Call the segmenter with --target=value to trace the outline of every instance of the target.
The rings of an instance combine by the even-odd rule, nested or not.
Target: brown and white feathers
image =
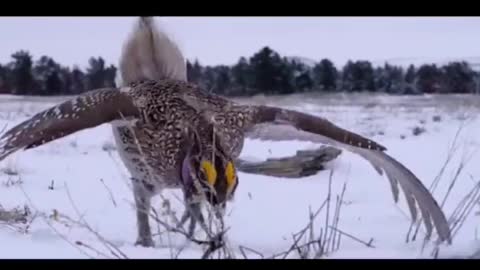
[[[81,130],[95,127],[99,125],[117,120],[122,121],[138,114],[137,109],[132,101],[128,96],[114,88],[106,88],[87,92],[75,98],[43,111],[39,113],[10,129],[0,136],[0,161],[9,155],[19,150],[24,150],[34,148],[49,142],[69,135]]]
[[[94,127],[104,123],[134,119],[139,120],[145,111],[136,105],[146,101],[132,94],[149,83],[137,82],[143,80],[153,80],[162,85],[175,85],[180,91],[168,97],[180,99],[213,122],[223,145],[233,156],[237,156],[242,148],[244,137],[266,140],[301,140],[334,145],[342,149],[358,154],[372,164],[376,171],[381,175],[385,174],[391,184],[394,200],[399,201],[399,186],[403,190],[412,218],[416,220],[420,211],[429,237],[434,227],[442,241],[451,242],[451,232],[444,214],[435,200],[418,178],[407,168],[386,153],[386,147],[350,131],[343,129],[320,117],[275,107],[259,106],[237,105],[221,97],[210,94],[186,82],[186,71],[184,59],[174,42],[160,31],[154,31],[155,27],[151,18],[142,18],[124,47],[120,64],[123,86],[131,85],[133,87],[124,87],[122,92],[117,89],[103,89],[92,91],[40,113],[11,129],[0,137],[0,161],[17,150],[33,148],[81,130]],[[166,88],[153,88],[147,91],[162,91]]]

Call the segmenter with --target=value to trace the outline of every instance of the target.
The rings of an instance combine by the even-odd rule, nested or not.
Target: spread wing
[[[34,148],[59,138],[61,138],[81,130],[94,127],[109,122],[116,120],[121,120],[136,115],[137,111],[132,101],[129,96],[115,88],[106,88],[91,91],[43,111],[35,115],[29,119],[13,127],[0,136],[0,161],[16,151]]]
[[[427,239],[431,236],[433,226],[435,226],[441,241],[447,241],[451,244],[451,232],[445,215],[429,191],[411,171],[399,162],[384,152],[386,148],[378,143],[362,136],[341,128],[323,118],[291,110],[265,106],[240,106],[239,111],[248,112],[250,120],[246,125],[246,136],[252,138],[277,141],[294,139],[329,144],[360,155],[370,163],[381,176],[384,171],[390,183],[395,203],[399,198],[399,186],[402,188],[413,220],[417,220],[417,205],[420,211],[427,233]]]

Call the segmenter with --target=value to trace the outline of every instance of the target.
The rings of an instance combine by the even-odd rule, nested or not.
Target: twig
[[[80,252],[82,254],[90,258],[94,258],[80,248],[63,235],[51,224],[49,220],[42,215],[43,218],[47,225],[48,226],[59,236],[65,241]],[[38,210],[34,205],[31,199],[21,186],[20,187],[20,191],[21,189],[27,199],[35,210],[38,212]]]
[[[101,180],[100,178],[100,181],[107,190],[107,192],[108,192],[112,202],[115,207],[117,207],[117,205],[114,198],[113,194],[109,188],[105,183],[102,178]]]
[[[339,223],[340,217],[341,207],[342,209],[342,204],[347,185],[346,182],[345,182],[343,186],[342,192],[339,199],[338,194],[337,197],[337,201],[336,214],[334,218],[334,227],[337,228]],[[340,238],[339,235],[337,241],[337,245],[335,248],[335,243],[336,237],[338,234],[338,232],[334,230],[333,233],[333,241],[332,239],[333,244],[332,251],[337,250],[339,249],[340,243]]]
[[[97,255],[104,256],[102,257],[109,258],[109,256],[102,252],[84,243],[80,241],[75,241],[75,245],[76,244],[80,246],[82,246],[97,253]]]
[[[433,194],[440,181],[441,177],[442,177],[447,166],[449,164],[455,153],[458,148],[457,143],[460,133],[463,128],[463,121],[459,128],[458,128],[456,132],[452,143],[447,154],[447,157],[443,165],[431,184],[429,190],[430,188],[431,193]]]
[[[333,174],[333,170],[331,170],[329,176],[328,188],[327,201],[326,218],[325,225],[325,229],[324,233],[322,246],[326,246],[326,250],[328,250],[329,244],[329,242],[327,238],[329,224],[330,210],[331,190],[332,180]]]
[[[113,244],[111,243],[102,236],[96,231],[91,228],[87,222],[86,222],[81,214],[72,198],[68,187],[65,183],[65,187],[67,195],[72,206],[82,222],[83,223],[77,223],[81,225],[82,225],[95,235],[100,241],[115,257],[127,259],[128,257],[117,247]],[[118,251],[118,254],[114,253]]]
[[[369,241],[370,242],[366,242],[352,235],[342,231],[340,229],[331,227],[333,229],[337,231],[341,234],[346,236],[364,245],[367,247],[371,248],[375,248],[376,247],[372,245],[373,239],[372,237]]]
[[[441,205],[442,209],[444,205],[456,182],[460,174],[463,170],[466,164],[471,158],[474,155],[472,154],[469,158],[465,158],[461,161],[449,186],[447,192],[444,197],[443,201],[442,201]]]
[[[465,205],[466,204],[467,204],[469,199],[471,198],[478,188],[478,182],[472,189],[471,191],[467,193],[457,205],[457,206],[452,213],[448,220],[449,225],[452,226],[453,223],[457,221],[457,216],[462,214],[459,212],[462,212]]]
[[[228,230],[228,228],[215,235],[208,240],[209,241],[195,239],[194,237],[189,236],[187,232],[185,230],[173,227],[165,222],[154,216],[150,214],[151,217],[158,223],[164,227],[167,231],[171,232],[178,233],[184,236],[189,240],[199,245],[206,245],[210,248],[205,252],[209,255],[216,250],[222,247],[222,242],[223,236]]]
[[[210,242],[207,249],[204,253],[201,258],[204,259],[208,258],[211,254],[217,250],[222,249],[220,248],[224,247],[224,243],[222,239],[223,235],[224,234],[219,234],[217,239],[212,240],[214,241],[208,241]]]
[[[244,258],[244,259],[248,259],[248,258],[245,253],[245,249],[247,251],[249,251],[255,254],[260,256],[262,259],[265,258],[263,254],[262,253],[255,250],[254,249],[243,246],[239,246],[239,249],[241,253]]]
[[[298,245],[298,243],[310,227],[310,223],[316,218],[323,208],[327,203],[327,199],[324,200],[324,201],[314,214],[311,217],[308,224],[301,230],[298,232],[292,235],[293,240],[294,242],[293,243],[287,251],[282,252],[275,254],[271,256],[273,258],[281,256],[283,256],[283,260],[284,259],[294,250],[295,250]],[[321,235],[323,235],[322,232]]]
[[[54,180],[52,180],[50,185],[48,187],[49,190],[54,190]]]
[[[314,239],[315,238],[314,231],[314,216],[310,205],[309,208],[309,225],[310,239]],[[323,234],[320,234],[320,238],[321,236]]]
[[[441,179],[444,174],[446,168],[452,159],[457,149],[458,149],[457,142],[462,129],[463,129],[463,121],[460,126],[457,130],[448,151],[446,160],[444,162],[438,173],[432,182],[429,188],[432,195],[435,191]],[[417,222],[413,221],[410,225],[409,229],[407,233],[406,240],[407,244],[410,240],[410,233],[414,232],[411,239],[413,241],[415,241],[423,220],[423,217],[420,217]]]
[[[478,201],[480,197],[479,195],[480,193],[480,183],[479,181],[479,185],[476,186],[475,189],[474,195],[471,196],[471,198],[467,204],[467,205],[461,213],[457,220],[452,226],[453,236],[455,235],[462,226],[467,217],[468,217],[473,209],[473,208]]]

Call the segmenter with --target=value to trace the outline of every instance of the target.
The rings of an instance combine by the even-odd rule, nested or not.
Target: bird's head
[[[226,203],[233,198],[236,189],[238,185],[238,180],[237,171],[233,159],[223,151],[222,147],[219,143],[211,144],[209,140],[202,140],[196,135],[188,142],[189,146],[183,159],[181,171],[181,176],[187,196],[196,195],[205,196],[206,200],[213,206],[225,211]]]

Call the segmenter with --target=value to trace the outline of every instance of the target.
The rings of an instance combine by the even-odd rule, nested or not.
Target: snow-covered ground
[[[20,232],[21,225],[0,225],[0,258],[97,258],[116,257],[108,250],[106,242],[113,244],[129,258],[170,258],[182,248],[179,258],[200,258],[205,248],[186,241],[183,236],[165,232],[155,238],[156,248],[145,248],[134,246],[136,235],[136,220],[127,172],[112,147],[113,140],[109,124],[86,130],[29,151],[16,153],[0,163],[0,205],[5,209],[28,206],[32,213],[39,213],[25,232]],[[242,258],[239,246],[247,247],[267,257],[289,249],[293,242],[292,235],[309,224],[309,210],[316,211],[327,198],[331,173],[331,199],[328,224],[333,223],[336,200],[346,182],[337,229],[359,240],[342,235],[339,248],[327,254],[324,258],[432,258],[433,242],[422,250],[422,226],[417,241],[406,243],[405,239],[410,225],[408,210],[402,193],[399,204],[394,203],[387,178],[379,175],[362,157],[344,151],[337,159],[328,164],[328,170],[300,179],[286,179],[239,173],[240,182],[234,202],[229,205],[226,222],[230,229],[227,234],[229,247],[237,258]],[[460,130],[453,158],[448,164],[434,193],[435,198],[441,203],[463,158],[469,157],[443,207],[448,218],[480,178],[479,155],[480,137],[480,121],[477,117],[480,98],[475,96],[405,97],[350,95],[323,95],[319,96],[296,96],[273,98],[258,98],[253,101],[288,107],[323,116],[343,127],[373,138],[389,148],[388,153],[406,165],[429,187],[444,165],[456,134]],[[58,102],[62,98],[16,98],[5,96],[0,99],[0,130],[6,123],[10,127],[39,111]],[[452,246],[440,245],[438,257],[463,257],[471,255],[480,245],[476,233],[480,218],[476,214],[479,208],[476,204],[462,227],[455,235]],[[298,150],[316,147],[313,143],[292,141],[275,143],[248,140],[242,154],[245,159],[260,159],[292,155]],[[327,210],[325,206],[315,220],[313,231],[315,238],[325,233]],[[183,211],[179,191],[169,190],[164,193],[179,216]],[[161,197],[155,197],[154,206],[158,213],[164,211]],[[417,136],[412,135],[414,127],[425,128],[425,132]],[[259,258],[254,252],[245,252],[249,258]],[[91,230],[75,221],[81,221],[91,226]],[[152,219],[152,227],[156,233],[158,227]],[[90,246],[75,245],[76,240]],[[371,243],[370,248],[357,240]],[[197,238],[202,239],[203,234],[199,232]],[[294,251],[289,257],[298,257]],[[299,245],[309,240],[307,236]]]

